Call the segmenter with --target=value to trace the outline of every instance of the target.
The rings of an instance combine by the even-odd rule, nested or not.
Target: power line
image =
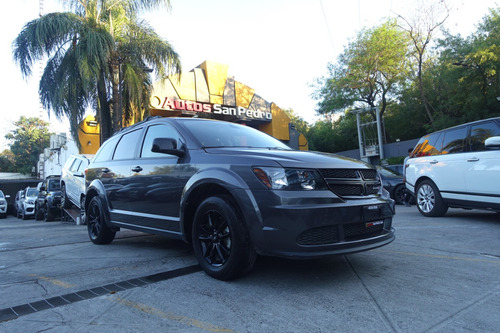
[[[322,0],[319,0],[321,7],[323,15],[323,16],[326,26],[330,41],[330,43],[332,47],[332,51],[335,51],[335,49],[332,36],[330,30],[323,5],[322,2]]]

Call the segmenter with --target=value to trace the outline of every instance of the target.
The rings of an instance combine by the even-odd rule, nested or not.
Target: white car
[[[464,124],[429,134],[420,139],[407,162],[406,167],[406,186],[415,195],[418,209],[423,216],[442,216],[447,212],[448,207],[485,209],[500,212],[500,117]]]
[[[18,217],[20,217],[24,220],[32,216],[34,217],[35,213],[35,203],[38,197],[39,193],[39,191],[35,188],[27,187],[24,191],[22,198],[20,202],[20,210],[18,213]]]
[[[64,165],[62,171],[60,183],[61,185],[61,206],[64,208],[70,208],[72,204],[79,208],[84,197],[85,191],[85,172],[94,155],[75,154],[70,156]]]
[[[7,216],[7,209],[8,207],[6,198],[8,198],[4,195],[3,191],[0,190],[0,217],[4,218],[5,217]]]

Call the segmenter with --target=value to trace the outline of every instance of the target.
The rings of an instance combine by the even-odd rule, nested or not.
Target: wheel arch
[[[87,211],[90,203],[93,198],[97,196],[102,200],[102,204],[104,211],[105,221],[108,226],[111,219],[110,216],[110,208],[106,193],[106,189],[100,180],[95,180],[90,183],[84,195],[85,200],[84,203],[84,207],[85,211]]]
[[[184,240],[191,244],[191,236],[193,220],[196,210],[199,204],[208,197],[224,195],[228,197],[233,201],[232,203],[237,210],[248,229],[248,218],[254,214],[251,210],[246,208],[245,202],[256,201],[252,198],[240,196],[243,193],[249,193],[248,187],[244,181],[239,175],[228,169],[206,169],[205,171],[194,175],[185,186],[181,200],[180,211],[181,230]]]

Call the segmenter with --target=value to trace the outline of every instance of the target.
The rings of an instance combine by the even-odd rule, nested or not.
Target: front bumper
[[[344,201],[332,196],[332,192],[326,191],[305,192],[277,191],[253,191],[253,198],[254,212],[258,212],[254,218],[245,213],[247,223],[255,249],[259,254],[293,258],[310,258],[358,252],[372,249],[388,244],[396,238],[392,226],[392,219],[395,213],[394,200],[374,196],[365,198]]]

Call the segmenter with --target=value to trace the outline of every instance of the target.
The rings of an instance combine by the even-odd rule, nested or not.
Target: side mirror
[[[491,137],[485,140],[485,147],[488,149],[496,149],[500,148],[500,136],[494,136],[496,137]]]
[[[174,155],[180,157],[184,156],[185,152],[183,148],[179,149],[177,146],[177,140],[170,138],[154,138],[152,146],[151,151],[157,153],[161,153]]]

